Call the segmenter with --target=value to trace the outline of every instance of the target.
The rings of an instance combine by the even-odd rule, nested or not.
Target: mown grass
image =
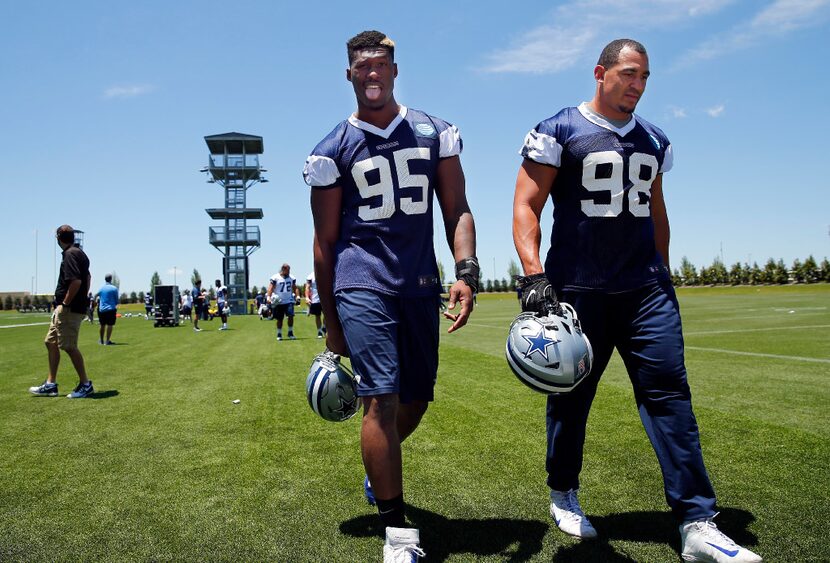
[[[222,561],[379,561],[381,540],[374,510],[363,502],[357,419],[335,425],[314,417],[304,398],[304,381],[311,358],[322,347],[310,318],[297,316],[298,341],[275,342],[272,323],[252,317],[231,317],[228,332],[219,332],[217,321],[202,323],[207,330],[195,335],[189,327],[157,328],[138,318],[119,319],[111,348],[97,345],[97,326],[83,325],[80,344],[97,391],[94,399],[79,401],[30,397],[25,388],[42,380],[46,371],[45,325],[0,330],[0,560]],[[483,296],[468,328],[443,338],[437,397],[418,431],[404,444],[406,497],[430,561],[677,561],[678,533],[665,505],[658,465],[637,416],[627,376],[616,357],[605,374],[590,418],[581,499],[602,537],[596,542],[578,542],[559,533],[548,517],[544,467],[544,399],[517,382],[503,360],[504,336],[518,305],[513,295]],[[830,504],[830,420],[830,285],[680,290],[689,373],[706,462],[719,496],[721,529],[772,561],[830,561],[823,528]],[[0,325],[48,321],[46,316],[2,313]],[[77,381],[66,356],[58,379],[64,395]]]

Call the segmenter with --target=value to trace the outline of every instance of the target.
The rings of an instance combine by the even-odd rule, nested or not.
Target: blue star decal
[[[358,397],[354,397],[350,400],[346,399],[343,392],[342,388],[338,387],[339,408],[332,411],[339,414],[341,418],[346,416],[349,413],[354,411],[356,407],[356,404],[359,399]]]
[[[556,342],[556,339],[547,338],[545,335],[545,331],[544,327],[540,327],[539,332],[532,336],[521,335],[530,345],[524,357],[529,357],[532,353],[537,352],[541,354],[544,357],[545,361],[549,361],[547,347]]]

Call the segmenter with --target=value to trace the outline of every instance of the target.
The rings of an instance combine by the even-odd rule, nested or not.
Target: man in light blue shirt
[[[118,288],[112,284],[112,275],[108,273],[105,277],[105,283],[99,291],[97,296],[98,306],[98,316],[100,325],[99,340],[99,344],[113,345],[111,336],[116,320],[117,307],[119,299]]]

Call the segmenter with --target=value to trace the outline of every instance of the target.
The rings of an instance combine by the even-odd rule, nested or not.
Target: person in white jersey
[[[277,341],[282,341],[282,335],[283,319],[287,316],[288,333],[287,335],[290,340],[296,340],[293,331],[295,297],[299,297],[299,291],[296,284],[296,279],[290,275],[290,264],[283,264],[279,273],[271,277],[267,293],[267,301],[271,302],[272,294],[276,294],[277,302],[273,309],[273,314],[277,321],[276,336]]]
[[[228,303],[227,302],[227,287],[221,283],[220,279],[215,280],[217,304],[218,313],[221,317],[222,321],[222,325],[218,330],[227,330]]]
[[[317,338],[322,339],[325,333],[325,326],[322,320],[322,308],[319,296],[314,271],[307,276],[305,288],[305,296],[308,309],[308,315],[314,315],[317,329]]]

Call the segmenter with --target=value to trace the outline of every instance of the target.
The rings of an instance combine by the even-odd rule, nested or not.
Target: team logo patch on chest
[[[437,135],[436,129],[431,124],[427,123],[419,123],[415,125],[415,135],[426,138],[435,138]]]

